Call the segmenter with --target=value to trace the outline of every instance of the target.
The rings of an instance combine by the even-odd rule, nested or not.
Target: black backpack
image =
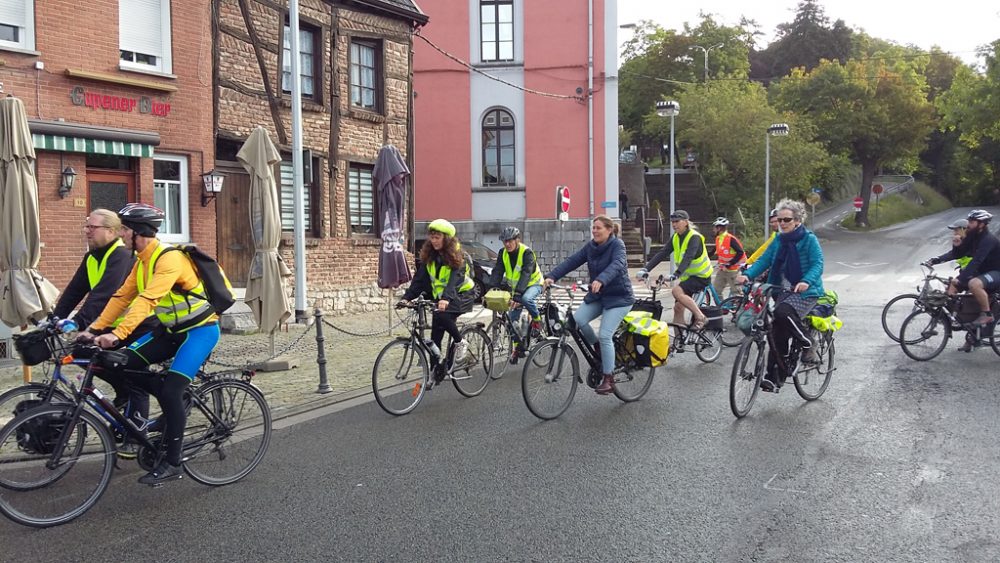
[[[163,253],[175,250],[182,251],[192,262],[205,290],[206,295],[200,295],[193,292],[175,287],[174,291],[183,295],[194,295],[208,301],[213,312],[220,314],[230,308],[236,301],[231,284],[219,263],[213,258],[191,244],[182,246],[175,246],[165,249]]]

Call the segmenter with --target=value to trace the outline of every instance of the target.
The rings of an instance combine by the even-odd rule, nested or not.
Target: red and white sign
[[[856,211],[861,211],[861,210],[863,206],[863,200],[861,196],[854,197],[853,204]]]
[[[883,186],[880,184],[874,184],[872,188],[872,192],[876,195],[880,195],[883,191]]]
[[[570,191],[569,187],[565,186],[559,186],[560,204],[560,212],[568,213],[570,206]]]

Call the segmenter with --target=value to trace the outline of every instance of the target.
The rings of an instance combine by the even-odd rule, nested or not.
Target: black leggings
[[[441,350],[444,333],[446,332],[450,335],[453,342],[457,342],[462,338],[457,324],[457,320],[461,314],[456,312],[434,312],[431,325],[431,339]],[[431,367],[437,366],[438,360],[432,358],[431,363]],[[442,349],[442,353],[447,352]]]
[[[769,350],[769,366],[768,373],[779,373],[779,379],[776,383],[783,383],[788,374],[782,370],[778,370],[776,352],[781,354],[781,358],[787,358],[789,351],[790,339],[795,338],[805,347],[809,346],[811,342],[806,334],[800,317],[794,307],[787,303],[780,303],[775,307],[772,329],[774,340],[774,347]]]

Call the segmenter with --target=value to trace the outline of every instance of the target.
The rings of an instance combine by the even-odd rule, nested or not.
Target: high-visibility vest
[[[510,262],[510,254],[504,249],[502,258],[505,271],[505,277],[508,281],[512,289],[516,288],[521,276],[523,264],[523,257],[528,249],[523,243],[519,243],[516,262],[512,270]],[[535,269],[529,278],[528,287],[542,284],[542,275],[536,261]]]
[[[109,247],[100,261],[95,258],[93,254],[89,254],[86,260],[87,273],[89,286],[91,291],[98,285],[103,278],[109,258],[116,248],[125,246],[123,241],[119,238]],[[112,323],[111,328],[116,328],[124,318],[124,313]]]
[[[692,236],[696,236],[701,239],[702,245],[702,250],[700,255],[690,263],[686,270],[680,274],[679,280],[683,281],[691,277],[710,278],[712,271],[711,263],[708,257],[704,242],[704,238],[700,233],[689,227],[683,241],[679,241],[679,235],[675,233],[672,238],[672,244],[674,263],[676,264],[680,263],[685,253]]]
[[[716,252],[719,264],[731,271],[739,270],[740,265],[746,262],[746,256],[744,251],[744,255],[736,265],[728,266],[729,262],[736,257],[736,253],[732,247],[732,241],[737,238],[727,231],[716,237]]]
[[[964,269],[971,262],[972,258],[973,257],[965,256],[967,257],[956,258],[955,260],[959,265],[960,269]]]
[[[432,291],[432,296],[435,300],[440,298],[451,277],[452,269],[449,265],[444,265],[438,270],[435,260],[430,260],[426,267],[431,279]],[[467,261],[465,265],[464,281],[458,290],[460,293],[468,291],[474,287],[474,283],[469,274],[469,266]]]
[[[154,313],[163,325],[169,328],[180,325],[184,327],[180,332],[186,331],[206,323],[212,318],[209,301],[201,296],[205,295],[203,284],[200,280],[194,288],[181,292],[175,291],[176,287],[171,289],[157,304]],[[137,266],[136,286],[140,294],[144,291],[147,279],[152,280],[157,259],[167,249],[172,247],[168,244],[160,243],[151,256],[147,265],[140,260]],[[200,317],[205,317],[199,322],[195,321]]]
[[[747,260],[747,264],[751,264],[755,262],[761,257],[766,250],[769,244],[771,244],[776,237],[777,232],[773,230],[770,236]]]

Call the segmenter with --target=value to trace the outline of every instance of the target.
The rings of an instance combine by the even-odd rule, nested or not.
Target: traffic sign
[[[820,195],[816,192],[811,192],[806,197],[806,202],[812,206],[814,206],[819,203],[821,199]]]
[[[560,206],[559,211],[562,213],[568,213],[570,206],[570,190],[568,186],[559,186],[557,189],[559,190]]]
[[[822,193],[823,189],[820,187],[812,187],[811,190],[814,193],[818,193],[816,194]]]
[[[879,195],[884,192],[883,191],[883,186],[880,184],[876,184],[872,186],[872,192],[877,195]]]
[[[863,200],[861,196],[854,197],[853,204],[856,211],[861,211],[861,210],[863,206]]]

